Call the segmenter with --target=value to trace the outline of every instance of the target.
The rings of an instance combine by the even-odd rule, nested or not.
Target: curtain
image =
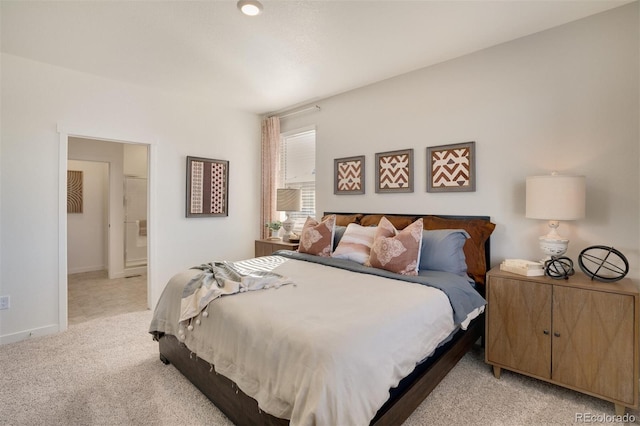
[[[276,206],[277,166],[278,154],[280,138],[280,124],[279,117],[273,116],[264,119],[262,123],[262,138],[261,142],[262,174],[261,215],[261,238],[266,238],[268,235],[268,229],[263,225],[277,217]]]

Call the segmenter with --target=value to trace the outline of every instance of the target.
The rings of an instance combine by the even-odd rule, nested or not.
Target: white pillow
[[[360,264],[364,264],[369,258],[371,248],[377,227],[365,227],[351,222],[347,227],[337,247],[333,253],[332,257],[354,261]]]

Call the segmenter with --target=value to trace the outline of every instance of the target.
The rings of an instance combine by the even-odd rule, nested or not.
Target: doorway
[[[148,248],[149,229],[148,224],[149,146],[145,144],[136,144],[75,137],[68,137],[67,154],[68,164],[75,167],[79,164],[101,163],[109,165],[104,192],[105,205],[103,222],[91,215],[97,209],[92,205],[100,196],[93,193],[101,189],[91,184],[90,175],[84,177],[83,197],[88,205],[79,221],[92,222],[93,235],[104,235],[103,239],[92,237],[90,233],[79,234],[75,225],[79,218],[77,212],[72,219],[69,212],[67,217],[66,260],[67,265],[66,288],[66,323],[73,324],[96,318],[147,309],[149,305]],[[78,253],[84,254],[89,252],[103,252],[102,262],[78,259]]]

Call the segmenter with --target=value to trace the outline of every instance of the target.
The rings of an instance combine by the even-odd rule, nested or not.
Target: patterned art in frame
[[[464,143],[436,146],[427,148],[427,192],[474,192],[476,184],[475,181],[475,142],[468,142]]]
[[[75,171],[67,170],[67,213],[83,213],[83,171]]]
[[[408,149],[381,153],[376,153],[376,193],[409,192],[413,192],[413,149]]]
[[[187,190],[186,217],[199,217],[228,216],[228,190],[229,162],[225,160],[219,160],[195,157],[187,157]]]
[[[334,194],[344,194],[348,195],[365,194],[365,156],[356,156],[354,157],[340,158],[334,160]]]

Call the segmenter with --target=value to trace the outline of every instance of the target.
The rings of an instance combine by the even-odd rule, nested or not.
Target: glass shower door
[[[124,186],[125,230],[125,246],[124,250],[125,260],[125,268],[129,268],[146,266],[147,260],[147,179],[143,178],[126,176]]]

